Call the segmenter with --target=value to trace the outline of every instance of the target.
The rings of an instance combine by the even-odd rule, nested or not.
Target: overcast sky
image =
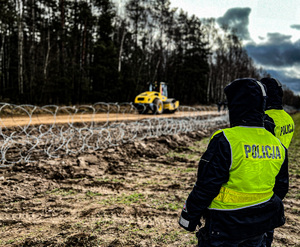
[[[236,29],[239,37],[243,39],[243,43],[246,49],[258,66],[262,66],[266,70],[274,77],[278,79],[297,94],[300,94],[300,0],[171,0],[171,7],[177,7],[184,10],[190,15],[194,14],[200,18],[207,18],[214,17],[219,25],[226,24]]]

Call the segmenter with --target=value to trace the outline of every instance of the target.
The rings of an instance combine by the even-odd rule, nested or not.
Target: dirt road
[[[98,122],[102,122],[129,121],[135,121],[143,119],[152,118],[178,118],[194,116],[219,116],[225,113],[215,111],[199,111],[195,112],[177,112],[173,114],[150,115],[150,114],[141,115],[137,114],[116,113],[102,114],[85,114],[63,115],[39,115],[35,114],[32,116],[22,116],[4,117],[0,118],[0,127],[25,126],[33,125],[50,124],[60,124],[75,123]]]

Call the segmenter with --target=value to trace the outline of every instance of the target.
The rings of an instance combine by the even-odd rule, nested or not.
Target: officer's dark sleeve
[[[273,119],[266,114],[264,116],[264,125],[265,129],[272,133],[274,136],[275,134],[275,128],[276,126]]]
[[[201,158],[198,168],[197,179],[196,183],[193,188],[186,201],[186,203],[181,213],[179,224],[180,226],[189,231],[194,231],[197,225],[200,225],[200,219],[203,215],[212,201],[219,193],[221,186],[228,181],[229,177],[229,171],[231,163],[231,156],[230,145],[222,132],[217,134],[216,134],[210,142],[206,151]]]
[[[286,153],[285,159],[284,161],[279,172],[276,177],[275,184],[274,188],[273,189],[274,193],[282,200],[284,198],[288,191],[289,187],[289,182],[288,163],[288,152],[286,148],[285,147]]]

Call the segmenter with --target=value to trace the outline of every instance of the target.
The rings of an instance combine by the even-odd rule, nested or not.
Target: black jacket
[[[282,102],[283,92],[281,84],[279,81],[273,78],[263,78],[259,81],[266,87],[267,94],[266,105],[266,110],[274,109],[278,110],[282,110],[283,109]],[[274,135],[275,135],[274,131],[276,126],[275,125],[274,120],[266,114],[264,117],[264,124],[265,128],[269,131]]]
[[[269,115],[265,114],[264,119],[264,125],[265,129],[272,133],[275,137],[275,128],[276,126],[274,121],[273,118],[272,119]]]
[[[283,92],[281,83],[277,80],[273,78],[263,78],[259,81],[265,86],[267,94],[266,105],[266,110],[273,109],[283,109],[282,104],[282,102]]]
[[[210,142],[206,151],[201,158],[199,163],[196,183],[186,201],[186,205],[182,211],[179,223],[182,227],[189,231],[194,231],[197,225],[200,225],[200,217],[206,218],[206,222],[205,227],[211,237],[235,240],[243,239],[261,234],[284,224],[284,211],[282,201],[288,190],[289,181],[288,178],[288,157],[286,152],[286,158],[276,179],[274,190],[274,195],[269,201],[262,204],[239,210],[229,211],[208,210],[207,208],[218,194],[222,185],[228,181],[230,175],[231,153],[230,145],[222,131],[214,136]],[[231,126],[252,126],[263,127],[263,122],[264,110],[262,106],[265,100],[256,82],[251,79],[243,79],[243,88],[246,83],[249,87],[241,90],[240,86],[232,84],[230,90],[227,94]]]

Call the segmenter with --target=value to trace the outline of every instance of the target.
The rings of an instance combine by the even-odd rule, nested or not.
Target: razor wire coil
[[[138,109],[131,103],[114,103],[98,102],[92,105],[67,106],[47,105],[41,107],[33,105],[17,105],[6,103],[0,103],[0,167],[8,166],[22,162],[35,162],[42,158],[57,158],[63,155],[75,155],[83,152],[94,151],[122,144],[165,135],[170,135],[182,133],[186,133],[197,130],[202,130],[228,123],[228,115],[225,110],[217,114],[215,110],[209,114],[205,113],[212,110],[208,107],[200,107],[180,106],[176,113],[176,117],[173,113],[166,116],[148,114],[144,115],[139,114]],[[101,115],[101,119],[97,118]]]

